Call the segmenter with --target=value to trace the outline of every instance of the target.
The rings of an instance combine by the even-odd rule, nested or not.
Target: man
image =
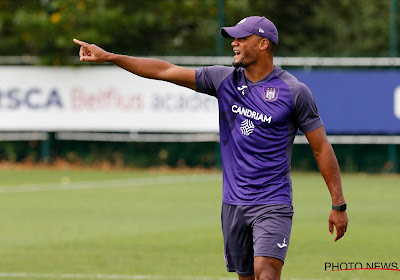
[[[335,242],[342,237],[346,231],[348,222],[339,169],[335,155],[327,137],[310,90],[289,73],[273,65],[274,50],[278,42],[278,33],[274,24],[264,17],[253,16],[242,19],[236,26],[221,28],[222,37],[235,38],[231,44],[235,53],[233,67],[213,66],[195,70],[177,66],[164,61],[148,58],[138,58],[110,53],[96,46],[74,39],[74,42],[80,45],[80,61],[110,62],[142,77],[167,81],[217,97],[220,111],[220,141],[223,164],[223,203],[221,216],[224,240],[225,259],[227,270],[238,274],[240,280],[254,280],[279,279],[290,241],[293,211],[292,204],[292,187],[290,173],[291,150],[296,132],[299,128],[307,137],[332,199],[332,208],[329,218],[329,231],[331,235],[336,227]]]

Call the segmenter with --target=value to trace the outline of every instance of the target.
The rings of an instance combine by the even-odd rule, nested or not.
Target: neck
[[[245,68],[245,74],[247,78],[248,79],[252,82],[256,82],[264,78],[273,71],[274,67],[273,62],[269,60],[266,64],[264,60],[263,62],[265,63],[256,63]]]

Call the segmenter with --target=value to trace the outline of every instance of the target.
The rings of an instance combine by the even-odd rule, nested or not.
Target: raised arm
[[[340,172],[337,160],[332,147],[328,141],[324,127],[322,126],[314,130],[305,134],[309,142],[312,149],[321,173],[328,187],[332,200],[332,205],[339,205],[345,202],[342,188]],[[330,234],[333,234],[334,225],[336,228],[336,233],[335,242],[343,236],[347,229],[348,219],[346,211],[342,212],[335,210],[331,210],[329,217],[329,230]]]
[[[182,86],[195,90],[196,89],[195,80],[195,70],[178,66],[165,61],[149,58],[139,58],[130,56],[114,54],[115,53],[108,52],[93,44],[89,44],[85,42],[76,39],[72,39],[75,43],[81,46],[79,54],[81,61],[85,61],[99,63],[110,62],[134,74],[147,78],[167,81]]]

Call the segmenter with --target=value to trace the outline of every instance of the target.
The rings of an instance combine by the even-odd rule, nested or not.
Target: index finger
[[[89,46],[89,44],[83,41],[78,40],[74,38],[73,41],[77,44],[85,47]]]

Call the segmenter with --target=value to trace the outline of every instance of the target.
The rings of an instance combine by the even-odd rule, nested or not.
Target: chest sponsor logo
[[[253,132],[255,127],[252,121],[248,119],[245,120],[241,122],[241,126],[240,128],[243,135],[248,136]]]
[[[279,91],[279,87],[263,87],[263,98],[265,101],[272,102],[277,100],[278,99]]]
[[[262,114],[259,113],[250,109],[245,108],[234,104],[235,105],[232,105],[231,109],[233,113],[242,115],[249,118],[256,120],[259,120],[265,123],[266,122],[270,124],[272,120],[272,116],[269,116]]]

